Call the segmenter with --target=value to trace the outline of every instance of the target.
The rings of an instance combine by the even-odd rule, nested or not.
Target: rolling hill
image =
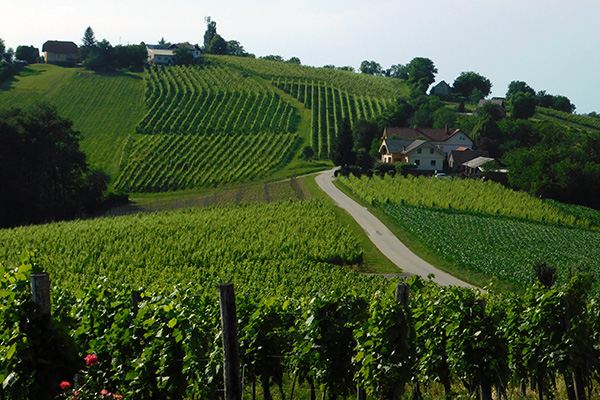
[[[221,56],[206,56],[202,66],[180,67],[153,67],[142,73],[124,73],[102,74],[79,69],[67,69],[50,65],[33,65],[0,88],[0,107],[24,107],[36,101],[46,101],[56,106],[60,113],[74,122],[74,127],[83,133],[82,148],[86,153],[91,164],[101,167],[112,175],[114,188],[132,192],[157,192],[204,189],[250,181],[279,178],[320,168],[327,164],[301,162],[296,157],[303,146],[311,145],[318,156],[326,160],[339,122],[346,117],[352,121],[376,116],[394,99],[410,92],[402,81],[325,68],[316,68],[261,60]]]

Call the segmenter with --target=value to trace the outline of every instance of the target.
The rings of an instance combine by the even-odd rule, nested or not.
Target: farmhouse
[[[182,43],[178,44],[174,44],[169,46],[159,45],[147,45],[148,61],[150,64],[165,65],[175,65],[175,50],[185,48],[190,50],[195,60],[199,60],[201,57],[201,51],[199,45],[192,45],[188,43]]]
[[[43,44],[42,51],[45,63],[66,66],[75,66],[79,61],[79,49],[74,42],[66,41],[62,41],[50,40],[52,41],[47,41]]]
[[[393,139],[384,139],[379,151],[382,156],[382,162],[391,163],[399,162],[415,164],[418,170],[429,171],[442,170],[444,165],[444,161],[446,157],[444,152],[437,146],[425,140],[419,139],[415,140]]]
[[[436,146],[447,155],[453,150],[463,147],[471,149],[473,145],[472,139],[459,129],[451,129],[447,126],[443,129],[421,128],[416,127],[408,128],[386,127],[383,134],[383,139],[390,138],[395,138],[407,140],[423,139]]]
[[[502,98],[495,97],[490,100],[491,99],[481,99],[478,103],[477,110],[478,110],[487,104],[491,104],[495,106],[499,111],[502,118],[506,117],[507,114],[506,105],[503,98]]]

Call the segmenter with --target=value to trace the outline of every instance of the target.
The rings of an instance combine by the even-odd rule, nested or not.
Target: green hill
[[[325,167],[328,163],[309,163],[298,160],[297,156],[303,146],[311,145],[319,157],[326,161],[339,122],[346,117],[353,122],[361,118],[374,118],[396,97],[407,95],[409,90],[402,81],[325,68],[317,68],[260,60],[221,56],[206,56],[204,65],[188,67],[151,67],[143,73],[98,74],[82,69],[67,69],[50,65],[33,65],[0,88],[0,107],[23,107],[40,100],[54,104],[62,115],[72,120],[75,128],[83,133],[82,147],[91,163],[101,167],[112,175],[114,188],[134,192],[158,192],[180,190],[194,190],[265,179],[276,179]]]

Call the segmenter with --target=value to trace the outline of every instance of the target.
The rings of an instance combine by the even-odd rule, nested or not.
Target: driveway
[[[333,184],[335,169],[321,172],[315,179],[320,188],[334,200],[338,206],[345,210],[356,220],[379,250],[405,273],[419,275],[425,278],[430,274],[435,274],[434,281],[441,285],[451,286],[474,287],[436,268],[416,255],[410,250],[380,221],[364,207],[363,207],[346,195]]]

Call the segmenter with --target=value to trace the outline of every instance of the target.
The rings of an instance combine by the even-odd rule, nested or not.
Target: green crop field
[[[382,211],[391,221],[445,260],[460,268],[480,273],[508,282],[518,287],[525,288],[532,284],[534,279],[533,265],[543,262],[557,269],[560,280],[564,282],[577,271],[586,271],[596,275],[600,274],[600,231],[598,227],[600,212],[583,207],[565,206],[555,202],[549,202],[507,189],[497,183],[468,180],[442,180],[426,178],[376,177],[342,179],[341,182],[363,201],[369,202]]]
[[[150,289],[160,291],[178,283],[196,282],[201,291],[214,291],[214,285],[220,281],[236,281],[243,289],[283,291],[292,292],[308,292],[327,283],[331,285],[355,284],[361,286],[359,277],[340,265],[356,265],[362,263],[362,252],[356,240],[336,219],[331,207],[320,201],[306,200],[251,205],[137,214],[128,216],[58,223],[4,230],[0,231],[0,260],[6,260],[8,264],[18,264],[18,255],[28,250],[37,250],[38,254],[49,259],[43,265],[53,276],[54,281],[62,286],[76,289],[96,284],[100,277],[106,277],[109,284],[142,285]],[[299,273],[310,270],[312,274]]]

